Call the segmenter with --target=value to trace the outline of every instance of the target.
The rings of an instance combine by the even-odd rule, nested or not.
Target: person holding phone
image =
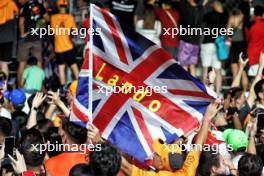
[[[15,154],[17,159],[13,159],[15,158],[9,155],[8,156],[11,161],[11,164],[15,173],[23,176],[35,176],[35,174],[31,171],[27,170],[26,164],[24,159],[23,154],[22,156],[18,150],[16,150]],[[2,162],[4,159],[6,154],[5,151],[6,147],[3,144],[0,150],[0,170],[2,167]],[[6,173],[4,174],[5,176],[6,174]],[[0,173],[2,174],[4,173]]]

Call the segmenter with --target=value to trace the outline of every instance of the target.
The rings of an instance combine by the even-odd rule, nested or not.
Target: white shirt
[[[154,29],[145,29],[143,28],[144,22],[144,20],[139,20],[138,22],[137,20],[136,27],[136,31],[148,39],[160,46],[161,46],[160,40],[159,36],[160,38],[161,30],[161,25],[160,21],[156,20],[154,25]]]
[[[5,117],[8,119],[11,119],[11,117],[12,119],[11,114],[6,108],[2,107],[0,109],[0,116]]]

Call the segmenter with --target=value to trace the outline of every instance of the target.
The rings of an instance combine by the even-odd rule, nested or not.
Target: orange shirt
[[[14,1],[12,0],[0,0],[0,25],[6,23],[6,22],[15,18],[15,14],[18,14],[18,9]]]
[[[166,171],[163,170],[158,172],[150,171],[146,171],[136,167],[137,166],[133,166],[131,176],[195,176],[197,167],[198,167],[199,161],[199,156],[198,152],[194,151],[190,151],[187,155],[186,159],[181,169],[178,170],[174,172]]]
[[[77,164],[79,164],[83,163],[87,164],[86,155],[88,154],[83,154],[79,152],[65,152],[63,153],[62,153],[45,161],[45,166],[47,173],[51,176],[68,176],[71,169],[71,168]]]
[[[55,52],[58,53],[62,53],[70,50],[73,49],[73,44],[70,37],[71,32],[71,30],[73,34],[77,33],[77,27],[73,16],[69,14],[56,14],[51,16],[51,27],[54,33],[54,37],[55,41],[54,40],[55,48]]]

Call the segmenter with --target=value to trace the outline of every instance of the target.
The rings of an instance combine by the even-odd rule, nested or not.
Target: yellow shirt
[[[195,176],[197,167],[198,167],[199,161],[199,156],[198,152],[194,151],[190,151],[187,155],[187,156],[182,168],[174,172],[166,171],[161,171],[157,172],[151,171],[146,171],[136,167],[137,166],[133,166],[131,176]]]
[[[77,27],[73,16],[69,14],[55,14],[57,15],[52,15],[51,20],[51,28],[52,28],[54,33],[54,37],[55,41],[54,40],[55,47],[55,51],[56,53],[60,53],[68,51],[72,49],[73,49],[73,44],[70,37],[71,31],[74,35],[77,31]]]
[[[6,22],[15,18],[15,14],[18,14],[18,9],[14,1],[12,0],[0,0],[0,25],[6,23]]]

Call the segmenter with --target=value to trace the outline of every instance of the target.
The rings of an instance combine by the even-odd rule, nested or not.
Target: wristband
[[[38,111],[40,109],[36,107],[31,108],[35,111]]]

